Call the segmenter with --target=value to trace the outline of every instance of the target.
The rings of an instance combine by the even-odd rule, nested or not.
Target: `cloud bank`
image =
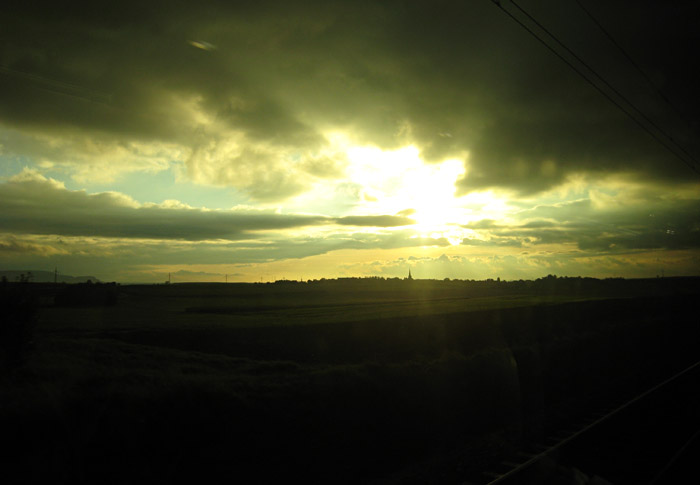
[[[458,185],[460,193],[501,187],[522,195],[542,192],[565,182],[570,175],[584,173],[622,173],[644,178],[683,181],[689,170],[489,2],[310,2],[208,3],[176,6],[154,2],[122,2],[118,8],[65,6],[40,10],[20,6],[3,13],[0,58],[0,135],[4,153],[25,155],[70,168],[76,177],[114,177],[118,171],[162,170],[171,159],[186,163],[188,177],[197,182],[236,187],[255,200],[281,200],[306,191],[315,181],[342,176],[346,161],[334,151],[328,134],[340,130],[359,144],[375,145],[387,150],[413,143],[428,163],[459,157],[468,169]],[[646,71],[688,119],[697,119],[698,101],[694,94],[696,56],[688,56],[687,46],[697,43],[697,30],[690,25],[694,6],[653,2],[636,6],[632,16],[627,6],[596,1],[589,8],[605,19]],[[668,106],[620,61],[604,37],[573,8],[553,3],[525,6],[631,98],[691,152],[698,153],[697,136],[668,112]]]

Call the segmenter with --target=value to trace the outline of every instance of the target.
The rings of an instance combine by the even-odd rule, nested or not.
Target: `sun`
[[[370,213],[397,214],[406,215],[416,222],[411,227],[423,236],[452,232],[463,217],[463,209],[460,205],[460,198],[455,195],[457,180],[465,174],[464,162],[455,158],[436,163],[427,163],[422,160],[418,148],[412,145],[395,150],[384,151],[376,147],[350,147],[347,151],[349,163],[348,173],[350,180],[362,187],[364,198],[364,209]]]
[[[415,211],[412,216],[421,230],[442,229],[448,225],[458,223],[462,213],[459,198],[455,196],[455,183],[464,173],[463,163],[458,160],[449,160],[438,164],[432,165],[425,164],[406,174],[404,187],[405,195]]]

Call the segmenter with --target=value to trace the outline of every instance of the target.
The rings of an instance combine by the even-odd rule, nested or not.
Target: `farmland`
[[[23,294],[33,302],[31,339],[15,360],[4,359],[0,418],[13,447],[2,459],[4,468],[24,481],[131,483],[135,481],[183,481],[215,477],[262,483],[297,476],[310,483],[425,483],[457,483],[468,473],[586,409],[589,404],[612,394],[629,395],[697,359],[699,332],[693,316],[700,287],[698,279],[593,280],[551,278],[528,282],[483,282],[379,280],[339,280],[261,284],[87,285],[13,284],[2,291]],[[19,317],[5,308],[7,323]],[[19,299],[3,299],[7,308]]]

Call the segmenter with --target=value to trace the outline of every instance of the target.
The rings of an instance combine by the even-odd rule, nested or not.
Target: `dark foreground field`
[[[152,286],[7,284],[3,287],[2,374],[0,382],[0,430],[9,449],[1,454],[1,473],[13,483],[69,483],[202,482],[271,483],[295,479],[308,483],[458,483],[496,458],[540,437],[610,396],[630,396],[698,359],[697,299],[700,293],[697,279],[614,281],[545,279],[531,284],[361,280],[261,285],[190,285]]]

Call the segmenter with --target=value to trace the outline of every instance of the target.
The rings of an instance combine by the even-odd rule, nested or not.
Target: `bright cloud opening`
[[[463,162],[459,160],[448,160],[435,164],[427,164],[420,159],[418,147],[410,146],[391,151],[384,151],[376,147],[362,147],[354,146],[347,150],[349,162],[348,178],[363,188],[364,194],[364,210],[376,213],[400,213],[408,215],[417,222],[416,228],[422,233],[428,234],[445,230],[452,224],[458,223],[463,216],[459,198],[455,197],[455,183],[464,172]]]

